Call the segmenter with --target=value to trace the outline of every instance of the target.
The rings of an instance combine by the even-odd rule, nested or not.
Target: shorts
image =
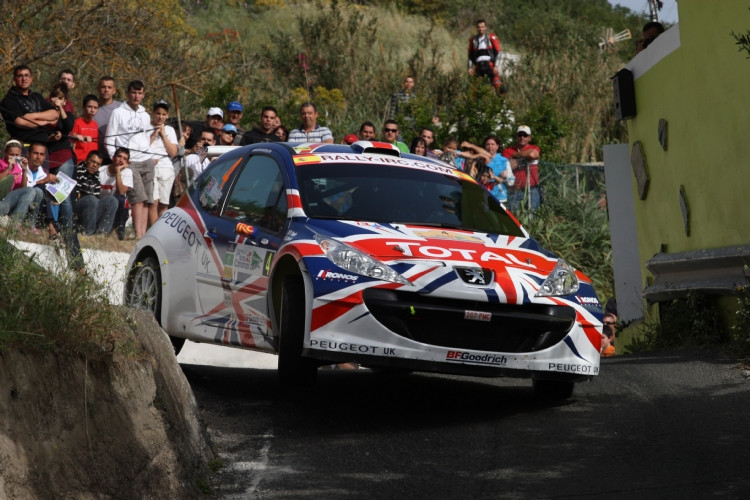
[[[173,185],[175,178],[175,173],[174,169],[171,165],[166,168],[157,166],[154,171],[153,192],[153,200],[164,205],[169,205]]]
[[[131,206],[137,203],[145,202],[150,204],[153,203],[153,191],[154,171],[155,161],[152,159],[141,162],[131,162],[129,165],[133,173],[133,188],[129,189],[127,193],[128,200]]]

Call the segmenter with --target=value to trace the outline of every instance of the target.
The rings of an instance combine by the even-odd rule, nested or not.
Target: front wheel
[[[557,400],[561,401],[571,398],[574,390],[574,382],[554,380],[535,380],[532,381],[536,398],[547,400]]]
[[[151,256],[144,259],[136,268],[132,278],[130,289],[127,300],[127,305],[132,308],[148,310],[153,314],[157,321],[161,324],[162,286],[160,269],[157,260]],[[184,345],[185,339],[169,336],[176,355],[178,354]]]
[[[304,284],[300,275],[290,275],[284,279],[282,287],[282,296],[280,316],[278,375],[281,384],[288,386],[308,387],[314,385],[317,377],[317,365],[313,359],[302,357],[302,351],[304,339],[305,319],[305,305]]]

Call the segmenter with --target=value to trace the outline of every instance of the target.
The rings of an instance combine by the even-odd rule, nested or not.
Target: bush
[[[609,297],[613,295],[613,276],[611,240],[607,210],[603,205],[604,187],[603,169],[583,168],[546,162],[540,162],[539,170],[544,192],[544,202],[534,214],[523,212],[515,214],[534,238],[538,240],[544,247],[556,253],[573,265],[587,274],[592,280],[599,297]]]
[[[648,321],[639,327],[643,335],[626,347],[626,351],[631,353],[661,348],[685,347],[709,348],[721,345],[727,347],[741,356],[750,354],[750,336],[747,328],[750,323],[743,323],[750,315],[750,302],[747,295],[742,293],[739,302],[738,316],[742,316],[739,321],[727,330],[722,319],[723,312],[716,297],[691,290],[685,297],[658,303],[658,321]]]
[[[735,314],[730,329],[731,338],[739,354],[745,357],[750,357],[750,287],[744,286],[737,289],[738,293]],[[748,270],[746,265],[745,274],[748,275]]]

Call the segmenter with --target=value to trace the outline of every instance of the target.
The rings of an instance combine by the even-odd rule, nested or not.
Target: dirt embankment
[[[199,418],[195,398],[172,352],[172,346],[156,322],[147,313],[129,311],[136,316],[141,341],[148,355],[145,361],[134,361],[117,356],[93,361],[80,356],[64,356],[47,353],[0,352],[0,498],[118,498],[198,498],[203,496],[201,488],[207,484],[208,464],[213,455],[207,433]]]

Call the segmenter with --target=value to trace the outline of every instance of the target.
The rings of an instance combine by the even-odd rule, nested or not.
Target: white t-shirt
[[[207,156],[201,160],[201,155],[195,153],[185,156],[185,166],[190,168],[194,171],[196,176],[200,174],[210,164],[210,160]]]
[[[39,181],[47,177],[47,175],[42,166],[38,166],[36,172],[32,172],[32,168],[30,167],[26,170],[27,182],[27,187],[32,187],[36,185]]]
[[[100,198],[107,196],[113,196],[116,192],[116,175],[111,175],[109,172],[109,165],[100,167],[99,172],[99,179],[101,187],[100,194]],[[128,166],[121,171],[121,180],[124,185],[129,188],[133,188],[133,172]]]
[[[135,111],[124,101],[120,106],[112,111],[107,128],[107,148],[110,158],[114,157],[116,148],[123,146],[130,149],[130,162],[142,162],[152,158],[150,147],[150,130],[153,129],[150,116],[143,106],[139,105]]]
[[[156,168],[168,168],[172,171],[174,168],[171,159],[168,154],[160,133],[155,140],[151,144],[151,150],[154,155],[154,159],[157,160]],[[174,128],[168,125],[164,126],[165,133],[170,142],[176,145],[178,141],[176,135]]]

